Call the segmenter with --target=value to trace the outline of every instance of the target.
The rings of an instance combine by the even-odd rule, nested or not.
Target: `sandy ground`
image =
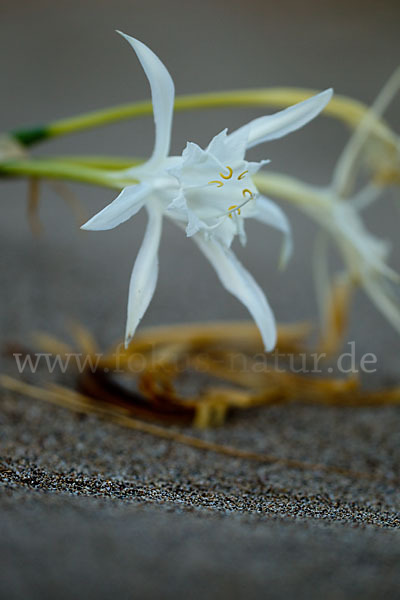
[[[400,520],[400,418],[398,408],[364,409],[288,405],[233,415],[224,427],[202,433],[184,431],[215,442],[289,458],[351,469],[359,476],[274,467],[196,450],[3,392],[0,397],[0,507],[1,597],[8,598],[82,597],[207,598],[391,598],[399,596]],[[129,49],[112,32],[117,27],[141,38],[157,51],[170,68],[179,93],[272,85],[298,85],[317,88],[332,87],[370,103],[399,60],[398,8],[395,2],[303,2],[235,2],[172,3],[116,1],[2,2],[0,9],[2,91],[0,129],[6,130],[21,124],[40,122],[149,95],[145,81]],[[80,234],[71,214],[53,190],[44,187],[41,213],[46,235],[33,241],[25,219],[26,183],[3,182],[0,191],[3,213],[0,225],[1,342],[29,342],[29,333],[36,329],[67,337],[69,317],[84,321],[104,347],[122,335],[129,273],[142,237],[145,219],[143,214],[113,232]],[[208,265],[187,240],[168,225],[162,243],[159,287],[143,324],[246,318],[245,310],[221,289]],[[289,206],[297,253],[284,275],[276,271],[279,238],[256,225],[250,228],[249,245],[240,255],[262,284],[281,322],[314,317],[315,311],[310,265],[315,228]],[[254,153],[254,158],[272,157],[274,170],[295,174],[312,183],[326,184],[348,133],[333,121],[321,119],[305,130]],[[399,344],[397,336],[360,292],[356,298],[349,340],[356,340],[357,356],[373,351],[378,358],[377,372],[365,380],[368,387],[398,382]],[[43,145],[37,153],[106,153],[145,155],[152,150],[152,120],[144,120]],[[260,112],[243,110],[176,116],[173,150],[178,152],[189,138],[204,145],[220,129],[242,124]],[[369,211],[366,219],[374,232],[397,239],[398,213],[391,194]],[[108,190],[72,186],[90,215],[113,197]],[[16,375],[15,362],[4,357],[0,371]],[[387,115],[395,128],[399,122],[398,101]],[[394,248],[392,264],[399,265],[399,248]],[[42,370],[30,380],[44,381],[47,374]]]

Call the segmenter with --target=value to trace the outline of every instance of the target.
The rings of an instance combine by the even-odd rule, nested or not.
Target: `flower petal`
[[[89,230],[106,230],[114,228],[128,219],[138,212],[142,207],[151,189],[147,184],[139,184],[125,187],[117,198],[83,225],[80,229]]]
[[[182,161],[173,167],[168,169],[169,174],[177,178],[181,186],[186,188],[207,186],[211,176],[218,177],[218,172],[222,170],[223,166],[214,156],[204,150],[194,142],[187,142],[186,146],[182,154]]]
[[[337,233],[339,247],[344,251],[349,250],[347,255],[349,266],[354,265],[356,271],[375,271],[397,283],[400,282],[400,275],[390,267],[386,262],[388,256],[390,251],[390,244],[385,240],[377,238],[367,230],[359,214],[350,204],[342,201],[338,201],[333,205],[332,216],[330,223],[333,227],[332,231]]]
[[[125,38],[135,51],[149,81],[151,89],[154,119],[156,132],[154,149],[151,159],[152,167],[157,163],[162,162],[169,154],[174,102],[174,83],[167,69],[158,57],[144,44],[138,40],[119,31],[117,32]]]
[[[248,140],[248,131],[242,128],[241,134],[236,136],[234,140],[227,133],[227,129],[225,129],[215,136],[208,145],[206,151],[214,156],[222,165],[226,165],[226,163],[233,167],[244,159]]]
[[[133,336],[139,323],[148,307],[154,293],[158,276],[158,251],[162,228],[162,210],[156,205],[149,203],[147,207],[149,218],[143,242],[136,259],[130,280],[125,341],[125,347],[127,347]]]
[[[260,331],[264,344],[266,350],[269,351],[273,349],[276,343],[276,326],[274,316],[263,292],[251,275],[241,264],[231,250],[224,247],[214,240],[205,240],[201,234],[193,237],[200,249],[213,266],[224,287],[235,296],[246,306],[256,323]]]
[[[279,206],[269,199],[263,196],[258,195],[253,206],[248,214],[244,213],[244,216],[253,218],[265,224],[276,228],[284,234],[284,240],[280,260],[280,265],[285,266],[291,255],[292,251],[292,240],[290,224],[286,216]]]
[[[187,237],[191,237],[203,228],[205,227],[205,224],[201,221],[193,210],[187,208],[187,217],[188,221],[186,229],[186,233]]]
[[[229,137],[232,141],[243,140],[244,131],[248,128],[247,137],[248,135],[247,148],[250,148],[259,144],[282,137],[300,128],[318,115],[330,100],[333,93],[333,89],[329,89],[306,100],[272,115],[264,116],[256,119],[245,125],[232,133]]]

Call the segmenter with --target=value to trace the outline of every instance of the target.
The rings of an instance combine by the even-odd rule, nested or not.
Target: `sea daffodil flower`
[[[351,282],[361,286],[375,305],[396,329],[400,333],[400,298],[398,293],[400,277],[387,263],[390,250],[390,245],[387,241],[377,238],[367,230],[356,206],[349,201],[335,195],[331,190],[322,195],[319,208],[315,206],[312,215],[334,239],[345,263],[346,269],[342,276],[346,278]],[[329,290],[329,283],[327,249],[322,237],[317,249],[316,260],[316,281],[320,307],[322,312]]]
[[[169,72],[157,56],[143,43],[122,33],[136,53],[150,84],[156,133],[153,153],[150,159],[142,165],[125,170],[123,175],[139,182],[124,188],[118,197],[84,225],[82,229],[101,230],[114,228],[134,215],[145,205],[149,218],[143,242],[135,262],[130,282],[125,344],[128,345],[153,296],[158,276],[158,251],[164,214],[186,231],[187,236],[192,238],[215,269],[223,285],[246,306],[258,326],[266,349],[272,350],[276,342],[276,326],[272,311],[263,292],[254,279],[240,263],[230,248],[236,234],[243,245],[246,241],[244,222],[246,218],[254,218],[281,231],[285,237],[283,261],[289,257],[291,241],[288,221],[279,206],[259,194],[251,178],[266,161],[250,162],[245,160],[246,150],[264,142],[279,138],[301,127],[319,114],[332,97],[332,90],[328,90],[273,115],[257,118],[230,134],[225,129],[214,137],[205,150],[190,141],[180,156],[169,156],[174,99],[174,84]]]
[[[364,163],[361,159],[368,148],[371,123],[378,122],[381,114],[400,85],[400,69],[398,69],[381,92],[374,104],[359,124],[339,158],[330,185],[322,187],[312,186],[280,175],[271,176],[257,175],[256,179],[259,189],[272,194],[280,189],[280,196],[291,200],[321,226],[314,254],[314,271],[318,304],[323,327],[327,329],[330,306],[330,301],[334,299],[335,282],[349,290],[355,285],[362,287],[370,299],[396,330],[400,333],[400,275],[388,265],[390,250],[390,242],[380,239],[368,231],[363,220],[361,211],[378,199],[384,189],[375,179],[374,173],[381,168],[382,161],[387,160],[387,154],[371,163],[372,181],[368,181],[357,193],[354,189],[358,181]],[[328,238],[333,240],[343,260],[344,269],[331,276],[328,261]],[[391,133],[393,149],[398,148],[400,158],[400,144]],[[391,171],[386,161],[387,172]]]
[[[400,297],[399,293],[400,275],[387,264],[391,246],[386,240],[378,239],[366,229],[360,212],[380,196],[382,189],[380,185],[380,177],[386,172],[389,183],[392,177],[394,183],[399,177],[400,140],[392,133],[392,144],[389,149],[380,144],[380,152],[376,153],[376,142],[371,136],[371,126],[383,113],[400,88],[400,68],[398,68],[389,79],[351,137],[340,156],[334,171],[333,181],[323,195],[324,200],[322,212],[313,211],[313,216],[326,228],[336,241],[347,268],[347,278],[361,286],[376,306],[396,330],[400,332]],[[317,263],[321,266],[316,272],[317,285],[320,290],[319,294],[322,300],[324,295],[323,291],[329,279],[327,265],[326,246],[320,245]],[[357,194],[353,192],[363,164],[362,157],[364,153],[371,159],[372,182],[368,182]],[[382,176],[382,184],[386,178]]]

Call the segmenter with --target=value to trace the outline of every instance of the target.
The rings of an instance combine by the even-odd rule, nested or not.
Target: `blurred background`
[[[150,98],[147,81],[131,48],[113,32],[118,28],[142,40],[160,56],[174,78],[177,94],[269,86],[334,87],[336,91],[370,104],[400,61],[399,25],[400,5],[396,0],[376,1],[257,0],[169,1],[104,0],[0,1],[0,70],[2,81],[0,97],[0,131],[37,124],[115,104]],[[1,181],[0,260],[1,307],[0,312],[1,338],[23,341],[31,331],[39,329],[65,336],[67,318],[75,318],[87,325],[104,345],[123,337],[129,277],[143,235],[146,219],[142,213],[113,231],[89,233],[80,231],[69,209],[50,187],[43,183],[40,214],[45,230],[41,239],[33,239],[26,217],[27,184],[23,181]],[[181,232],[166,222],[160,256],[160,277],[156,293],[142,325],[217,319],[248,319],[247,311],[221,287],[211,267]],[[253,223],[248,224],[249,240],[246,249],[237,248],[238,254],[266,292],[279,322],[317,318],[310,263],[315,235],[314,225],[290,206],[282,204],[292,222],[296,251],[286,272],[277,271],[280,239],[274,231]],[[252,159],[270,158],[273,171],[288,173],[315,184],[328,184],[336,161],[349,135],[344,126],[321,116],[303,130],[252,151]],[[79,153],[148,156],[153,147],[154,131],[151,117],[41,144],[35,151],[35,155]],[[394,377],[398,369],[398,337],[361,292],[355,300],[350,338],[357,340],[357,353],[374,352],[378,355],[378,375],[384,379]],[[180,153],[188,139],[204,146],[219,130],[238,126],[263,113],[254,109],[217,110],[175,115],[171,151]],[[399,212],[394,192],[390,192],[366,214],[368,225],[376,234],[397,240]],[[89,217],[114,198],[113,192],[93,187],[72,185]],[[400,104],[397,100],[386,114],[394,129],[399,130]],[[400,267],[399,252],[394,249],[391,266]]]

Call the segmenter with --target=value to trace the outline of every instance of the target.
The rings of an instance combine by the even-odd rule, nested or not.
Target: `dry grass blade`
[[[336,354],[343,343],[344,336],[348,327],[349,310],[354,290],[354,284],[349,276],[338,275],[335,279],[330,290],[330,294],[326,304],[326,313],[325,326],[322,337],[319,344],[319,351],[325,353],[330,356]]]
[[[144,329],[137,335],[127,351],[120,344],[107,354],[101,356],[93,336],[81,325],[74,324],[71,330],[81,356],[85,352],[84,369],[78,373],[77,382],[80,392],[93,403],[123,410],[132,418],[174,424],[192,424],[199,429],[222,425],[231,412],[279,403],[299,401],[324,405],[361,406],[380,406],[384,404],[398,404],[400,395],[397,388],[375,392],[364,392],[356,376],[342,378],[315,376],[308,371],[294,372],[294,363],[275,365],[268,355],[260,352],[260,336],[252,323],[217,323],[202,325],[193,324]],[[333,332],[327,339],[331,348],[341,334],[344,326],[351,291],[348,283],[338,280],[334,290],[336,301],[331,303],[334,308],[331,320]],[[280,326],[279,342],[286,348],[305,347],[306,326]],[[74,349],[48,335],[36,334],[36,340],[44,351],[67,357]],[[188,395],[179,391],[181,379],[187,377],[194,383],[199,377],[203,382],[199,389]],[[304,352],[297,357],[308,360],[311,355]],[[297,354],[289,354],[290,358],[296,358]]]
[[[80,393],[58,386],[52,385],[48,389],[29,385],[5,375],[0,375],[0,385],[4,388],[22,395],[45,401],[58,406],[80,413],[96,415],[119,425],[144,433],[172,441],[201,450],[214,452],[225,456],[275,465],[288,469],[322,472],[347,477],[353,479],[362,479],[374,481],[380,481],[391,484],[398,483],[397,480],[376,476],[370,473],[355,471],[345,468],[321,464],[310,463],[298,460],[282,458],[272,455],[215,443],[196,437],[184,434],[171,429],[134,419],[122,409],[108,406],[98,403]]]
[[[28,191],[27,212],[28,222],[33,235],[36,237],[40,237],[43,232],[43,227],[39,217],[40,184],[39,178],[30,178],[28,185]]]

